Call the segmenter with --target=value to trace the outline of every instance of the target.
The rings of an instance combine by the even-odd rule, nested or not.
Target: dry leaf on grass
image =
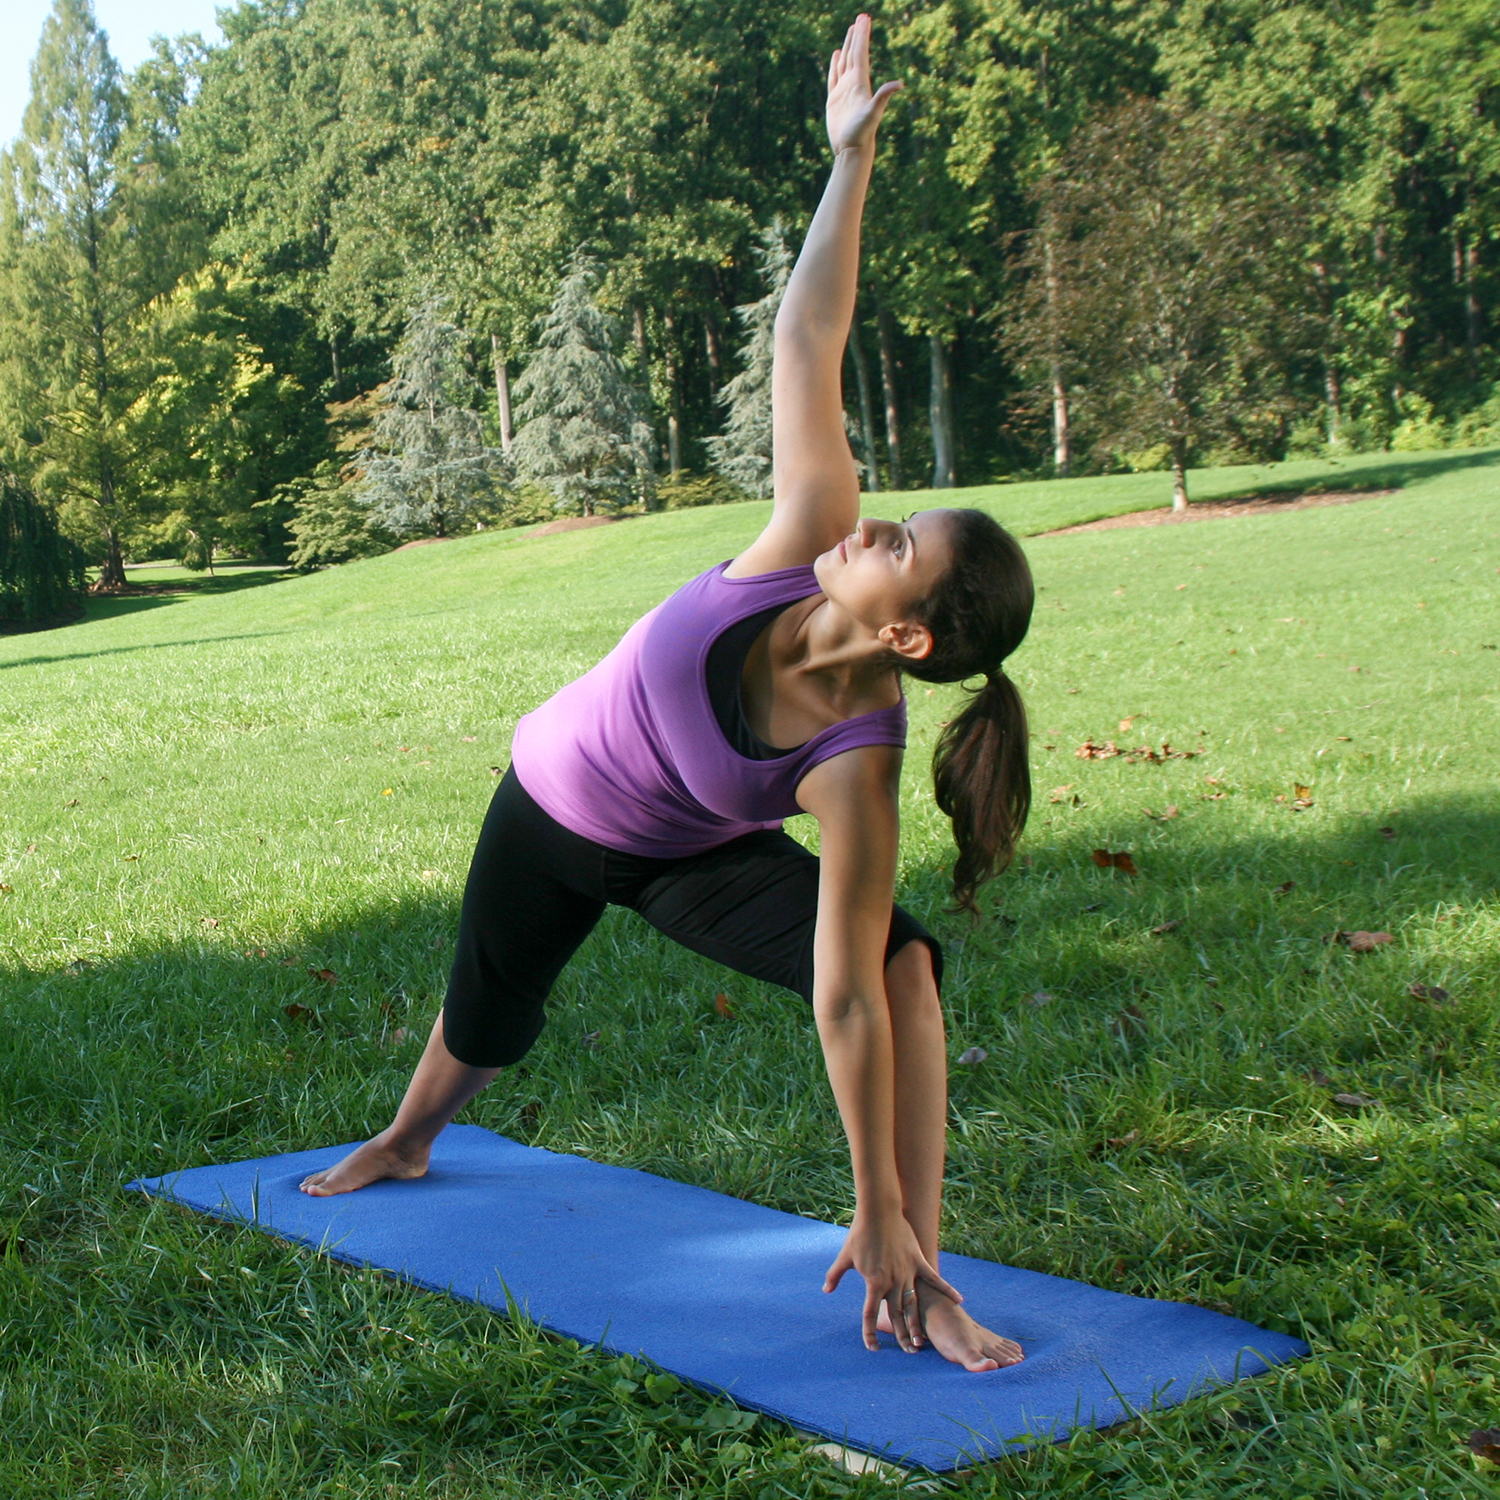
[[[1413,982],[1408,987],[1408,993],[1416,999],[1437,1005],[1443,1005],[1449,1003],[1451,994],[1445,989],[1438,986],[1431,986],[1418,982]]]
[[[727,997],[722,991],[715,995],[714,1004],[714,1009],[719,1016],[726,1019],[733,1019],[735,1014]]]
[[[1175,749],[1164,740],[1159,751],[1147,745],[1127,750],[1117,746],[1113,740],[1098,742],[1088,740],[1075,751],[1076,758],[1100,760],[1119,756],[1132,763],[1143,761],[1158,763],[1173,759],[1194,758],[1200,751]]]
[[[1128,852],[1113,852],[1103,849],[1092,850],[1092,862],[1101,868],[1112,868],[1130,876],[1137,876],[1139,872]]]
[[[1032,993],[1028,998],[1028,1004],[1038,1007],[1051,1003],[1054,997],[1051,993],[1045,990],[1039,990]]]
[[[1140,1137],[1140,1129],[1132,1129],[1124,1135],[1119,1137],[1110,1137],[1088,1148],[1088,1155],[1095,1158],[1107,1149],[1121,1149],[1135,1143]]]
[[[1391,933],[1380,931],[1374,932],[1361,930],[1349,931],[1339,930],[1323,938],[1324,944],[1339,944],[1348,947],[1352,953],[1362,954],[1376,951],[1379,947],[1392,943],[1394,939]]]
[[[1317,1068],[1312,1068],[1303,1076],[1312,1084],[1320,1088],[1332,1088],[1332,1081],[1327,1075]]]
[[[985,1048],[974,1046],[967,1049],[958,1057],[957,1061],[960,1065],[973,1066],[985,1061],[989,1054]]]
[[[1178,929],[1182,924],[1182,919],[1172,919],[1155,926],[1150,930],[1152,935],[1165,935]]]
[[[283,1007],[283,1012],[290,1020],[309,1022],[316,1020],[316,1013],[309,1007],[294,1002]]]
[[[317,968],[309,967],[309,975],[323,983],[331,985],[336,983],[338,977],[335,971],[327,968]]]
[[[1053,804],[1064,802],[1067,798],[1067,794],[1073,791],[1074,785],[1072,783],[1053,788],[1050,795],[1050,800]]]
[[[1396,836],[1396,832],[1393,827],[1387,826],[1383,826],[1376,830],[1379,835],[1388,841],[1394,840]]]
[[[218,928],[220,925],[220,919],[209,917],[203,917],[201,920],[202,924],[212,928]]]
[[[1337,1093],[1332,1096],[1334,1102],[1345,1107],[1359,1109],[1377,1106],[1380,1102],[1372,1097],[1356,1093]]]
[[[1129,1003],[1109,1022],[1109,1028],[1116,1037],[1123,1041],[1128,1041],[1131,1036],[1143,1034],[1147,1028],[1146,1018],[1134,1003]]]
[[[1165,821],[1174,819],[1179,816],[1179,809],[1174,805],[1169,805],[1159,814],[1155,813],[1152,809],[1144,807],[1140,810],[1148,817],[1154,820]]]
[[[1311,794],[1312,788],[1304,784],[1294,783],[1294,799],[1292,803],[1294,810],[1306,810],[1314,806]]]
[[[1500,1463],[1500,1429],[1482,1429],[1472,1431],[1468,1439],[1468,1446],[1475,1455],[1492,1463]]]
[[[1295,888],[1295,881],[1288,879],[1273,889],[1271,893],[1274,897],[1279,897],[1285,895]]]
[[[1141,717],[1139,713],[1127,716],[1121,719],[1118,724],[1118,732],[1124,734],[1129,732],[1136,718]]]
[[[601,1034],[598,1030],[583,1034],[581,1045],[588,1050],[599,1050]]]

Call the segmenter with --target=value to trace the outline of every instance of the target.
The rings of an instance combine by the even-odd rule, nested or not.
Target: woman
[[[938,802],[955,822],[955,894],[972,910],[974,888],[1007,861],[1029,805],[1024,710],[1000,663],[1025,635],[1033,603],[1030,574],[1016,542],[979,511],[926,511],[901,524],[858,518],[858,485],[843,426],[839,368],[853,312],[860,222],[880,118],[897,84],[869,87],[869,18],[861,15],[830,62],[827,116],[835,166],[778,313],[773,380],[775,508],[765,531],[741,556],[707,571],[637,623],[602,663],[522,720],[471,867],[445,1005],[392,1126],[301,1187],[319,1196],[425,1172],[432,1141],[461,1107],[535,1042],[549,987],[610,901],[631,906],[674,939],[745,972],[792,987],[811,1000],[832,1086],[849,1141],[858,1202],[847,1238],[824,1283],[830,1292],[851,1267],[864,1276],[863,1341],[875,1350],[880,1327],[911,1352],[926,1342],[972,1371],[992,1370],[1021,1360],[1020,1346],[976,1324],[937,1269],[946,1108],[945,1036],[938,992],[942,956],[933,937],[893,902],[905,709],[901,674],[947,683],[984,674],[985,685],[945,731],[935,761]],[[821,859],[780,831],[780,820],[800,810],[819,820]]]

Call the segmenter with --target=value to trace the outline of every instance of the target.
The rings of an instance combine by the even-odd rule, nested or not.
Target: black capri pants
[[[811,999],[819,860],[783,831],[755,831],[700,854],[669,860],[613,851],[564,828],[540,808],[509,768],[494,795],[479,838],[463,897],[456,951],[443,1011],[445,1045],[457,1060],[475,1067],[512,1065],[528,1052],[543,1028],[545,1001],[557,977],[609,904],[628,906],[677,943],[752,977],[773,982]],[[896,905],[887,942],[886,961],[913,939],[928,944],[939,985],[943,961],[939,943],[915,918]]]

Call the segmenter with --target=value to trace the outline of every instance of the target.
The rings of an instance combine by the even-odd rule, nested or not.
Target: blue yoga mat
[[[645,1173],[522,1145],[475,1126],[453,1125],[437,1139],[427,1176],[411,1182],[380,1182],[353,1194],[313,1199],[296,1190],[305,1174],[340,1160],[351,1147],[341,1146],[189,1170],[128,1184],[131,1188],[260,1228],[347,1262],[386,1269],[410,1282],[506,1312],[506,1291],[531,1318],[558,1334],[635,1355],[734,1401],[890,1461],[942,1471],[1068,1435],[1075,1427],[1104,1427],[1310,1352],[1300,1340],[1195,1306],[1133,1297],[1061,1278],[947,1253],[941,1267],[978,1320],[1020,1342],[1028,1357],[1015,1367],[973,1375],[928,1349],[906,1355],[884,1334],[880,1352],[865,1350],[858,1331],[864,1284],[852,1271],[833,1295],[821,1292],[823,1276],[842,1245],[846,1230]]]

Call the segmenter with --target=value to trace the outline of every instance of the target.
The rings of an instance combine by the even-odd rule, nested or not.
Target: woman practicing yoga
[[[975,888],[1008,861],[1029,807],[1025,711],[1001,664],[1026,634],[1034,597],[1028,566],[1016,542],[981,511],[929,510],[904,523],[858,518],[859,485],[844,430],[840,370],[855,299],[860,223],[880,119],[896,84],[870,89],[870,18],[861,15],[829,64],[827,117],[835,164],[777,316],[773,382],[775,508],[766,529],[745,552],[695,578],[633,626],[604,661],[519,722],[508,769],[485,820],[463,898],[456,954],[445,1003],[393,1124],[331,1169],[309,1175],[302,1189],[323,1196],[425,1172],[433,1140],[462,1107],[537,1040],[548,990],[609,902],[625,905],[687,947],[809,999],[850,1148],[857,1201],[847,1238],[824,1283],[830,1291],[851,1267],[864,1277],[863,1340],[873,1350],[881,1327],[910,1352],[925,1342],[975,1372],[1020,1361],[1020,1346],[975,1323],[937,1267],[947,1104],[940,950],[932,935],[893,902],[898,840],[898,784],[906,731],[902,674],[932,682],[985,681],[943,733],[934,759],[937,801],[954,822],[956,899],[972,909]],[[781,832],[780,821],[802,810],[818,819],[821,858]]]

